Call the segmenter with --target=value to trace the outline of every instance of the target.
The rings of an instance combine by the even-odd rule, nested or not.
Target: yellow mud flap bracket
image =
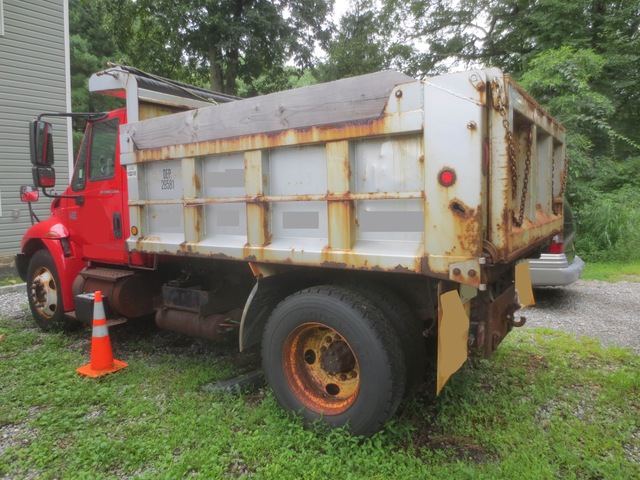
[[[515,265],[515,285],[517,297],[521,308],[535,305],[530,272],[529,260],[524,260]]]
[[[448,380],[464,363],[468,357],[469,317],[467,313],[457,290],[452,290],[439,295],[438,304],[438,352],[437,375],[437,396]]]

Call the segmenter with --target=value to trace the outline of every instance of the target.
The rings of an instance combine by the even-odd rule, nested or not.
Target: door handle
[[[114,236],[117,240],[122,238],[122,225],[121,216],[120,212],[117,212],[113,213],[113,228]]]

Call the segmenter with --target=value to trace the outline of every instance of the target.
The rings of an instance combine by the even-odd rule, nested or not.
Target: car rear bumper
[[[534,259],[530,260],[530,266],[532,286],[562,286],[570,284],[581,278],[584,267],[584,262],[577,255],[571,264],[568,263],[565,253],[560,254],[542,254],[540,259]]]

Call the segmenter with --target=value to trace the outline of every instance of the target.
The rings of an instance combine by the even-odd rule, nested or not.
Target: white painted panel
[[[391,199],[389,200],[377,200],[357,201],[356,208],[359,240],[376,241],[411,241],[418,242],[422,240],[424,229],[424,220],[423,201],[419,199],[411,199],[405,200]]]
[[[323,194],[327,193],[326,152],[326,145],[314,145],[312,146],[296,147],[276,149],[270,152],[270,195],[290,195]]]
[[[224,203],[220,204],[210,204],[205,207],[206,236],[209,241],[213,237],[224,235],[240,235],[244,237],[244,240],[240,246],[246,243],[247,226],[246,217],[246,205],[243,203],[233,203],[229,204]]]
[[[244,164],[244,153],[237,153],[230,155],[211,156],[203,158],[203,193],[206,198],[217,198],[243,196],[245,195]]]
[[[410,137],[371,139],[355,143],[355,158],[356,192],[366,193],[376,192],[417,191],[422,190],[423,180],[423,170],[421,137]]]
[[[145,165],[146,188],[149,200],[176,200],[182,198],[182,175],[181,164],[179,160],[151,163]]]
[[[321,239],[328,242],[327,211],[326,202],[316,202],[280,202],[271,204],[272,218],[272,230],[274,238],[306,238]]]

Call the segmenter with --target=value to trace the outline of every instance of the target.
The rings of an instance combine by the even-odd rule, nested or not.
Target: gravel
[[[515,314],[527,317],[526,327],[535,328],[548,328],[566,331],[580,337],[593,337],[599,339],[603,345],[612,345],[629,348],[640,354],[640,283],[624,282],[610,283],[599,281],[585,281],[581,280],[567,287],[536,289],[534,293],[536,305]]]
[[[566,331],[580,337],[584,336],[597,338],[605,345],[613,345],[629,348],[640,354],[640,283],[624,282],[610,283],[599,281],[579,281],[567,287],[536,289],[534,293],[537,305],[516,313],[527,318],[526,327],[537,328],[542,327]],[[12,318],[19,318],[29,315],[25,290],[15,292],[0,288],[0,316]]]
[[[25,315],[28,310],[27,296],[24,287],[20,291],[16,291],[13,289],[9,289],[5,287],[0,287],[0,316],[7,318],[20,318]]]

